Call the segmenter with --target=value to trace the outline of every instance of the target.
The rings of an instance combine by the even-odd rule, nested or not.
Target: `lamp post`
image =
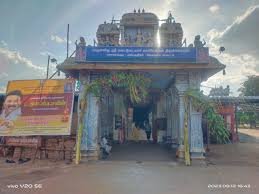
[[[50,56],[48,54],[48,59],[47,68],[47,72],[46,79],[48,79],[49,72],[49,68]]]

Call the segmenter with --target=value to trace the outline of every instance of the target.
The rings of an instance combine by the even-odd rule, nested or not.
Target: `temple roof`
[[[131,13],[125,13],[122,17],[119,24],[114,23],[119,20],[113,20],[112,23],[106,23],[99,25],[97,32],[97,38],[98,42],[97,46],[87,46],[79,43],[76,47],[76,57],[68,58],[61,64],[57,66],[58,69],[66,73],[68,73],[76,77],[81,70],[92,71],[107,71],[118,70],[122,71],[133,70],[157,71],[161,70],[178,71],[199,71],[203,73],[203,81],[226,67],[225,65],[221,63],[214,57],[209,56],[209,48],[205,47],[206,43],[201,41],[200,36],[196,36],[195,42],[187,47],[185,39],[183,43],[183,31],[180,23],[176,23],[171,13],[170,12],[168,18],[161,21],[166,21],[160,27],[160,32],[161,48],[156,45],[157,35],[159,28],[159,19],[155,14],[147,12],[143,9],[135,10]]]
[[[213,101],[219,101],[221,102],[234,104],[237,103],[237,104],[248,103],[259,103],[259,96],[241,96],[237,97],[229,96],[210,96],[209,99]]]
[[[117,25],[118,24],[106,23],[105,24],[101,24],[99,25],[97,30],[97,34],[119,34],[120,32],[119,33],[119,29]]]
[[[158,18],[155,14],[151,13],[147,13],[146,12],[142,13],[127,13],[123,15],[120,23],[122,24],[120,25],[144,25],[149,24],[154,25],[158,25]]]

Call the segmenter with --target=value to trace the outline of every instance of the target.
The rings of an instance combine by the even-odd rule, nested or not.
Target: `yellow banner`
[[[58,80],[21,80],[11,81],[8,83],[6,96],[0,116],[0,136],[20,136],[43,135],[69,135],[70,133],[72,115],[75,83],[74,80],[68,79]]]

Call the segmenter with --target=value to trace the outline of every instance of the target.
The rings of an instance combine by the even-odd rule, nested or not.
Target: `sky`
[[[63,62],[66,56],[66,32],[67,24],[70,23],[70,54],[74,51],[75,47],[74,43],[80,36],[84,36],[88,44],[92,44],[95,37],[98,25],[105,21],[109,22],[114,17],[119,20],[124,13],[132,12],[134,8],[139,9],[143,8],[148,12],[153,12],[161,19],[166,19],[170,10],[176,21],[181,23],[184,31],[184,36],[187,40],[188,44],[193,42],[195,35],[200,34],[202,39],[206,40],[207,45],[210,49],[210,55],[218,58],[222,63],[226,65],[226,75],[223,76],[222,71],[211,77],[207,81],[202,83],[203,89],[206,94],[213,87],[225,86],[230,85],[231,95],[238,96],[238,89],[248,76],[253,75],[259,75],[259,0],[144,0],[75,0],[71,1],[67,0],[0,0],[0,93],[4,93],[8,80],[31,79],[46,78],[47,55],[56,58],[58,63]],[[218,50],[220,46],[226,47],[225,53],[219,54]],[[56,64],[51,64],[50,74],[54,73]]]

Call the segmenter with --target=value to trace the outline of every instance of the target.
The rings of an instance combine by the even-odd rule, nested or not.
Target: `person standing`
[[[146,121],[145,119],[144,124],[144,128],[147,136],[147,140],[150,141],[151,129],[151,127],[147,119]]]

